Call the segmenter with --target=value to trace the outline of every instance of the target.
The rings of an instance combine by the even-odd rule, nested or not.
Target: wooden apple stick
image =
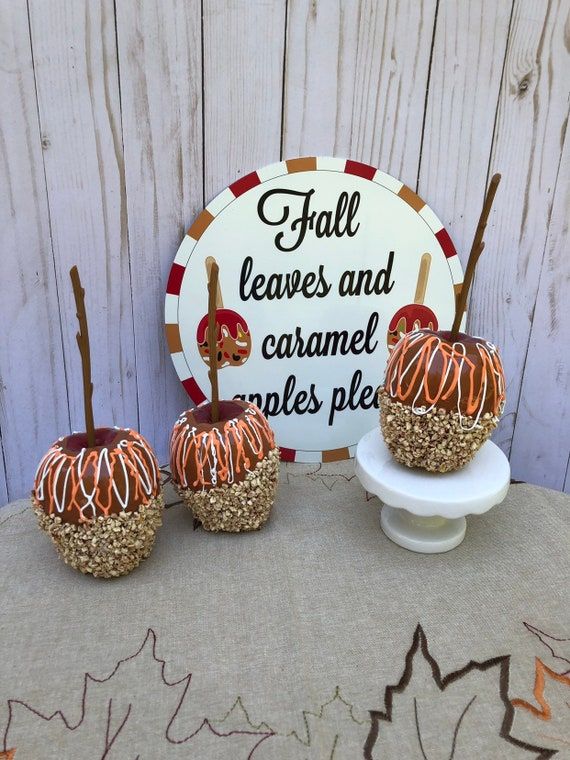
[[[217,263],[214,257],[208,256],[205,261],[205,265],[207,274],[208,282],[211,275],[212,266]],[[221,287],[218,279],[216,294],[216,305],[218,309],[223,309],[223,300],[222,296]]]
[[[219,399],[218,376],[218,361],[216,313],[217,309],[219,267],[213,259],[208,270],[208,345],[210,354],[209,371],[209,376],[211,387],[211,414],[212,422],[215,423],[219,421]]]
[[[421,258],[419,271],[414,300],[414,304],[420,305],[424,303],[431,264],[431,253],[424,253]]]
[[[79,324],[79,332],[75,335],[81,356],[83,380],[84,408],[87,442],[88,447],[95,447],[95,431],[92,402],[93,386],[91,376],[91,365],[88,326],[84,298],[85,292],[82,286],[77,266],[73,266],[70,271],[76,307],[76,313]]]
[[[461,320],[466,307],[467,299],[477,262],[484,248],[483,236],[494,199],[501,177],[500,173],[495,173],[491,179],[475,234],[467,265],[463,284],[459,295],[456,302],[455,316],[451,332],[451,338],[455,339],[459,331]]]

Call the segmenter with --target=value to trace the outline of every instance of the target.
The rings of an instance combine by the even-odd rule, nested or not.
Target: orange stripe
[[[213,220],[214,216],[208,211],[205,208],[198,216],[190,228],[187,234],[195,240],[199,240],[199,239]]]
[[[349,459],[350,457],[348,446],[343,448],[340,448],[331,450],[327,450],[322,452],[322,463],[330,462],[334,462]]]
[[[183,350],[180,336],[179,325],[174,323],[170,324],[166,324],[165,329],[167,342],[170,353],[177,353]]]
[[[316,157],[304,157],[288,160],[286,162],[288,173],[292,173],[306,171],[313,171],[317,168],[316,163],[317,165]]]
[[[402,199],[416,211],[418,212],[425,206],[425,202],[413,191],[405,185],[403,185],[398,194]]]

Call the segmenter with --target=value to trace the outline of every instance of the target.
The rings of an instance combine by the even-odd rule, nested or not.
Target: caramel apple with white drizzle
[[[173,481],[182,498],[205,529],[211,531],[243,532],[259,529],[268,519],[275,495],[278,480],[279,454],[272,431],[266,418],[254,404],[239,400],[219,400],[218,379],[218,359],[223,360],[218,351],[208,351],[209,376],[212,392],[212,400],[192,410],[185,411],[175,423],[170,440],[170,464]],[[201,337],[206,349],[216,345],[219,334],[218,265],[211,259],[208,268],[208,322],[206,331]]]
[[[379,388],[380,419],[383,436],[389,449],[398,462],[411,467],[418,467],[435,472],[445,472],[461,468],[471,460],[496,427],[504,407],[505,397],[505,377],[498,349],[485,339],[468,335],[459,331],[476,263],[484,248],[483,234],[501,175],[495,174],[490,183],[470,254],[462,290],[457,300],[454,323],[450,331],[425,329],[415,330],[404,335],[394,347],[389,357],[383,386]]]
[[[41,529],[48,533],[62,559],[75,569],[99,577],[116,577],[128,573],[151,553],[156,532],[162,521],[163,503],[158,462],[148,442],[136,430],[116,427],[94,428],[89,340],[83,290],[77,268],[70,270],[80,328],[77,339],[82,361],[86,432],[73,433],[55,441],[41,460],[36,472],[32,501]]]

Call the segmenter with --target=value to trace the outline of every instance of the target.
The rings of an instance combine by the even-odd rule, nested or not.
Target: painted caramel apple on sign
[[[437,472],[456,470],[469,462],[495,429],[504,408],[505,396],[505,379],[498,349],[488,341],[459,332],[476,263],[484,248],[483,233],[500,178],[497,173],[491,180],[471,250],[462,290],[456,304],[455,318],[451,331],[421,329],[405,334],[394,347],[388,361],[384,384],[379,390],[381,428],[387,445],[395,459],[405,465]]]
[[[240,366],[246,362],[251,352],[251,336],[246,320],[235,311],[223,307],[223,302],[220,285],[218,281],[216,292],[216,312],[215,316],[216,328],[217,365],[219,369],[229,366]],[[210,347],[208,337],[208,313],[201,320],[198,326],[196,337],[199,352],[202,359],[206,364],[210,365]],[[206,260],[206,268],[209,279],[212,266],[216,261],[209,256]]]
[[[239,366],[246,362],[251,352],[251,338],[247,324],[243,318],[234,311],[219,307],[216,311],[217,341],[217,358],[220,369],[229,366]],[[208,319],[206,314],[199,324],[196,337],[200,354],[206,364],[210,364],[210,351],[207,336],[207,327]]]
[[[422,328],[437,330],[438,326],[437,317],[431,309],[424,305],[425,296],[431,263],[431,257],[430,253],[424,253],[421,258],[415,295],[413,304],[409,304],[400,308],[394,315],[389,324],[387,335],[388,349],[392,349],[405,333]]]
[[[223,350],[207,355],[212,401],[182,414],[174,425],[170,440],[170,463],[173,481],[182,498],[205,529],[211,531],[241,532],[259,529],[268,519],[277,487],[279,467],[279,452],[269,423],[258,407],[251,403],[239,400],[220,401],[218,387],[218,361],[223,361]],[[218,283],[218,264],[213,260],[207,262],[208,276],[208,313],[204,333],[199,332],[199,344],[214,345],[220,334],[219,313],[227,310],[217,308],[220,298]]]
[[[70,273],[72,281],[80,329],[77,339],[82,361],[86,432],[74,433],[56,441],[43,457],[37,469],[31,497],[40,528],[49,535],[62,559],[74,569],[99,577],[116,577],[128,573],[150,554],[157,530],[162,522],[163,503],[158,462],[149,444],[137,431],[126,428],[94,428],[89,338],[83,290],[77,269],[73,267]]]

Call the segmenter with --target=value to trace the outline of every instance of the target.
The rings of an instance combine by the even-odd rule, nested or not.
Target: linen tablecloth
[[[365,494],[348,463],[283,466],[277,502],[268,525],[259,533],[236,535],[210,534],[197,527],[183,505],[169,507],[151,557],[129,576],[110,581],[79,575],[60,562],[48,538],[39,531],[28,501],[17,502],[0,511],[2,665],[0,679],[0,757],[18,760],[196,758],[201,760],[403,758],[415,760],[533,758],[570,758],[569,497],[527,485],[512,485],[504,503],[482,516],[468,518],[466,541],[447,555],[413,554],[389,542],[379,527],[380,501]]]

